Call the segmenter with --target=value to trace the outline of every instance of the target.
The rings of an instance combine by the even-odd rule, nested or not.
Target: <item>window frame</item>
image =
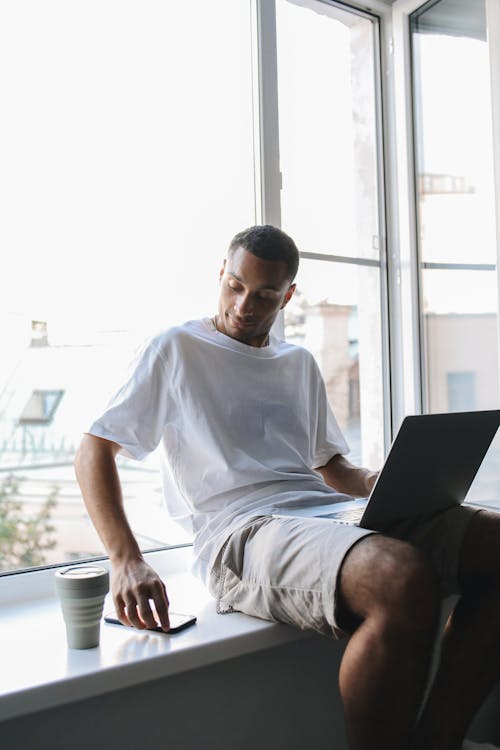
[[[403,316],[400,343],[402,355],[402,364],[406,385],[402,404],[407,413],[421,413],[425,411],[428,395],[426,391],[426,356],[424,338],[421,290],[421,272],[429,268],[448,268],[452,270],[493,270],[489,264],[459,263],[444,264],[421,261],[419,244],[417,174],[416,165],[417,141],[415,122],[414,78],[412,56],[411,15],[428,4],[428,0],[396,0],[392,7],[392,15],[394,39],[394,79],[396,95],[398,102],[395,112],[397,163],[397,174],[399,181],[399,198],[393,197],[397,204],[397,213],[399,226],[401,307]],[[496,0],[485,0],[490,64],[494,169],[496,240],[496,270],[498,294],[500,299],[500,20],[500,10]],[[500,329],[500,311],[496,327]]]
[[[384,398],[387,408],[384,417],[386,449],[405,414],[422,412],[421,345],[419,327],[417,237],[414,159],[413,107],[411,94],[410,43],[409,15],[425,3],[420,0],[396,0],[392,5],[382,0],[364,1],[317,0],[350,12],[359,13],[373,20],[378,29],[376,40],[377,95],[379,203],[381,258],[381,288],[384,323]],[[251,0],[251,18],[253,63],[255,203],[257,222],[281,225],[279,194],[281,187],[277,107],[276,4],[270,0]],[[495,143],[494,148],[495,159],[497,248],[500,248],[500,10],[495,0],[486,0],[493,23],[490,47],[492,75]],[[43,568],[0,572],[0,579],[6,577],[10,580],[21,574]],[[322,257],[317,260],[359,263],[359,258]],[[284,330],[282,314],[276,324],[279,332]],[[46,565],[46,569],[55,569],[68,563]],[[303,251],[303,257],[310,257],[309,251]]]
[[[423,275],[426,270],[481,271],[497,271],[498,264],[466,262],[449,262],[427,261],[423,259],[423,248],[420,236],[422,230],[420,224],[420,201],[421,191],[417,167],[420,151],[418,130],[423,124],[418,122],[418,108],[416,104],[419,90],[418,72],[414,66],[415,53],[413,32],[411,26],[412,18],[417,12],[432,8],[435,4],[435,0],[424,0],[409,15],[409,32],[411,80],[412,114],[412,119],[413,139],[412,137],[415,189],[416,243],[416,254],[417,268],[419,337],[420,383],[420,392],[421,410],[425,412],[431,408],[431,403],[429,379],[430,367],[426,329],[426,316],[424,308],[424,282]],[[500,309],[497,315],[497,322],[500,315]]]
[[[392,169],[385,143],[390,131],[387,124],[390,118],[386,114],[390,99],[390,88],[386,91],[381,71],[387,69],[388,29],[389,12],[386,6],[376,3],[368,9],[363,3],[347,3],[336,0],[312,0],[312,4],[321,3],[369,20],[372,24],[373,46],[375,79],[374,84],[376,143],[377,195],[379,241],[379,260],[375,259],[315,253],[305,249],[299,252],[300,257],[318,262],[337,262],[379,268],[381,324],[383,391],[383,402],[386,406],[383,415],[384,453],[388,450],[396,426],[394,421],[393,364],[392,359],[393,355],[390,320],[397,317],[397,312],[393,313],[391,301],[396,296],[389,291],[392,283],[388,254],[389,228],[387,198],[388,181],[387,176]],[[279,142],[277,62],[276,13],[275,3],[264,0],[256,0],[256,5],[266,12],[259,17],[266,22],[261,39],[268,49],[272,46],[272,54],[268,52],[269,69],[259,74],[265,79],[272,78],[272,89],[277,101],[265,118],[267,128],[264,132],[271,173],[264,183],[267,188],[262,191],[262,211],[263,223],[273,223],[281,227],[281,216],[280,203],[281,175],[279,171]],[[278,333],[284,335],[284,316],[282,312],[275,326]],[[267,162],[263,160],[261,169],[265,176]],[[263,96],[262,101],[265,110],[266,100]],[[273,146],[278,152],[272,151]]]
[[[281,227],[279,144],[277,59],[276,22],[276,4],[268,0],[250,0],[250,18],[253,68],[254,136],[255,208],[257,223],[270,223]],[[390,444],[392,423],[389,330],[389,291],[387,249],[385,177],[387,154],[383,146],[386,123],[383,114],[385,93],[382,80],[382,70],[387,66],[387,24],[391,12],[384,3],[376,0],[369,9],[362,3],[355,2],[347,3],[336,0],[316,0],[340,9],[369,19],[373,25],[375,79],[377,168],[380,258],[375,260],[329,256],[319,256],[317,260],[328,262],[338,260],[348,263],[380,267],[380,278],[384,385],[384,403],[390,406],[384,410],[384,423],[385,449]],[[26,569],[0,572],[0,577],[10,577],[37,570],[53,569],[70,564],[66,562]],[[276,324],[279,333],[284,333],[284,318],[281,313]],[[316,259],[315,255],[304,251],[301,257]],[[167,549],[185,546],[181,544],[161,547]],[[91,560],[104,559],[100,556]]]
[[[30,574],[43,573],[70,565],[90,563],[110,559],[104,553],[91,557],[84,557],[73,560],[51,562],[38,566],[8,570],[0,570],[0,581],[2,581],[2,591],[7,578],[12,582],[12,578],[21,574],[26,574],[23,580],[33,579]],[[52,393],[60,394],[51,411],[50,418],[46,419],[23,421],[17,418],[17,426],[27,435],[30,429],[50,425],[64,395],[65,390],[46,389]],[[253,73],[258,71],[256,45],[259,40],[255,35],[256,11],[256,0],[246,0],[249,22],[251,53],[253,64]],[[255,162],[257,151],[260,147],[260,140],[258,122],[255,118],[255,113],[259,114],[259,95],[256,99],[256,93],[260,90],[255,88],[255,76],[252,75],[254,106],[254,115],[252,125],[254,133],[254,177],[258,172]],[[192,547],[192,542],[179,541],[172,544],[167,544],[142,550],[144,555],[181,550],[185,547]],[[254,189],[253,203],[257,222],[257,212],[262,200],[263,185],[254,178]],[[8,467],[0,471],[0,475],[7,475],[11,472]],[[263,80],[263,85],[266,89],[265,75],[261,70],[260,74]],[[33,391],[32,395],[38,392],[45,392],[42,388],[37,391]],[[42,346],[39,344],[33,344],[33,335],[31,346]],[[265,154],[261,154],[261,160],[266,158]],[[37,320],[31,323],[45,323]],[[265,97],[270,98],[269,93]]]

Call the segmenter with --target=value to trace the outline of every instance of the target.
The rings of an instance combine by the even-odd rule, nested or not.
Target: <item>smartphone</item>
[[[169,612],[170,630],[165,634],[174,634],[187,628],[196,623],[196,616],[188,614]],[[120,625],[124,625],[118,618],[115,611],[104,614],[104,618],[105,622]],[[164,632],[160,625],[153,628],[147,628],[147,630],[152,630],[156,632]]]

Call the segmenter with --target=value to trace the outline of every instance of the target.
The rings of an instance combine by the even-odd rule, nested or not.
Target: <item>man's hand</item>
[[[344,456],[337,454],[324,466],[316,470],[323,476],[324,482],[338,491],[356,497],[368,497],[378,476],[379,472],[355,466],[348,461]]]
[[[133,626],[140,629],[153,628],[158,624],[151,605],[152,601],[160,625],[165,632],[169,630],[168,608],[169,604],[164,583],[158,575],[143,559],[138,559],[116,562],[112,562],[112,594],[118,618],[123,624]]]
[[[367,490],[366,495],[368,496],[371,492],[380,472],[378,471],[367,471],[365,478],[365,482]]]

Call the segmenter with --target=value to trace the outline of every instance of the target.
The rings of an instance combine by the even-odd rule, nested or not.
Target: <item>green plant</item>
[[[22,480],[12,475],[8,475],[0,483],[0,570],[8,570],[38,566],[46,562],[45,552],[56,547],[55,528],[51,521],[53,510],[57,504],[58,488],[54,486],[41,505],[37,512],[31,515],[26,514],[20,492],[20,484]]]

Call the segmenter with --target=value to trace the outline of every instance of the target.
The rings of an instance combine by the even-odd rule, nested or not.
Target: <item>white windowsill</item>
[[[187,572],[191,553],[190,548],[149,553],[148,560],[165,580],[172,610],[193,613],[199,618],[196,625],[176,635],[139,631],[102,622],[100,647],[86,650],[67,649],[64,624],[53,586],[53,570],[38,571],[0,578],[1,637],[0,643],[0,720],[4,720],[215,663],[230,658],[311,636],[289,627],[249,617],[238,613],[222,616],[216,614],[214,601],[200,582]],[[105,610],[112,608],[108,594]]]

